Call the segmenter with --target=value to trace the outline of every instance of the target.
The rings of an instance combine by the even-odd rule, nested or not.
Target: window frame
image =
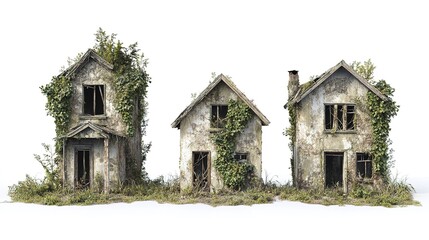
[[[106,85],[104,84],[82,84],[82,116],[87,118],[100,117],[105,117],[106,115]],[[98,115],[96,111],[97,107],[96,102],[97,104],[97,94],[93,94],[93,98],[92,113],[88,113],[86,112],[85,103],[85,88],[92,87],[94,87],[94,93],[97,92],[98,87],[99,87],[102,86],[102,94],[100,95],[102,103],[103,104],[102,109],[103,113],[99,114]]]
[[[345,133],[356,133],[357,129],[356,118],[357,113],[356,108],[356,104],[350,103],[324,103],[324,128],[325,133],[332,133],[336,132]],[[327,114],[328,109],[329,106],[329,123]],[[348,120],[351,113],[352,119],[351,121]],[[349,111],[350,107],[352,107],[352,111]],[[331,129],[326,127],[331,126]]]

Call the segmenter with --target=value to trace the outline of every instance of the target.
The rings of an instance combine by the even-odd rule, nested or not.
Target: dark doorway
[[[328,187],[337,187],[335,186],[341,187],[343,183],[343,163],[344,153],[338,152],[340,153],[325,153],[325,186]]]
[[[90,151],[88,150],[79,150],[81,151],[77,151],[77,187],[83,187],[81,188],[89,187],[90,183]]]
[[[202,190],[209,190],[209,174],[210,176],[209,169],[210,169],[209,164],[210,164],[209,157],[209,152],[193,152],[193,186],[195,189]]]

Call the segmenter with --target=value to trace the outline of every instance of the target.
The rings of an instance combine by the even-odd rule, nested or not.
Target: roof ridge
[[[256,106],[253,102],[248,99],[244,93],[240,91],[234,83],[228,77],[221,73],[216,77],[214,81],[209,84],[198,96],[198,97],[193,100],[190,105],[185,108],[174,121],[171,125],[174,128],[179,126],[182,119],[192,110],[195,105],[203,100],[222,80],[241,100],[243,100],[249,107],[260,119],[264,125],[268,125],[270,122],[262,113]]]

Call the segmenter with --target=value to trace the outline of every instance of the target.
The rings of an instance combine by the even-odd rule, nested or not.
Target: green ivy
[[[73,91],[71,82],[69,78],[63,75],[53,76],[50,83],[40,87],[42,92],[47,98],[47,102],[45,106],[48,115],[53,116],[56,129],[56,136],[59,137],[67,133],[70,121],[71,109],[71,100]],[[57,154],[62,152],[62,141],[56,141],[55,148]]]
[[[96,45],[94,46],[94,50],[107,61],[113,65],[113,69],[116,75],[114,81],[114,89],[116,93],[115,104],[115,108],[121,115],[127,127],[127,134],[133,137],[136,125],[136,122],[133,122],[134,114],[137,114],[137,123],[140,123],[140,126],[144,126],[144,119],[147,105],[145,101],[147,93],[147,87],[150,82],[150,78],[146,71],[147,62],[144,58],[144,54],[139,54],[137,43],[132,44],[128,47],[124,47],[122,43],[118,40],[116,40],[116,34],[107,35],[100,27],[96,34]]]
[[[253,173],[253,167],[250,163],[244,162],[245,163],[238,162],[234,159],[234,155],[237,137],[243,130],[252,116],[248,106],[238,101],[230,100],[228,104],[228,109],[225,127],[220,131],[213,134],[212,139],[216,146],[217,157],[214,162],[214,166],[222,178],[226,187],[236,190],[243,189]]]
[[[391,159],[389,146],[391,142],[389,138],[390,126],[391,119],[396,116],[399,109],[399,105],[391,99],[395,90],[385,80],[381,80],[374,84],[374,85],[380,92],[387,96],[387,100],[383,100],[373,93],[370,90],[367,95],[367,102],[371,117],[372,131],[372,140],[371,153],[373,160],[374,166],[373,166],[375,174],[387,180],[390,172],[390,168],[393,163]]]

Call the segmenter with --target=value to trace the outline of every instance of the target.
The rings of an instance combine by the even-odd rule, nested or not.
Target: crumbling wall
[[[210,152],[210,189],[219,189],[223,187],[223,183],[214,166],[214,162],[216,158],[216,148],[209,136],[220,129],[211,129],[211,105],[228,105],[229,99],[237,100],[238,96],[224,83],[220,82],[210,93],[183,118],[180,124],[180,160],[179,164],[180,172],[180,183],[181,189],[191,188],[193,183],[193,178],[192,153],[196,151],[206,151]],[[237,138],[236,152],[247,153],[250,161],[256,168],[255,173],[257,177],[261,177],[261,173],[262,169],[261,165],[262,149],[262,133],[261,120],[254,114],[244,131]]]
[[[324,188],[325,184],[325,165],[324,152],[344,152],[343,183],[344,191],[346,191],[352,181],[354,181],[356,174],[356,152],[369,152],[371,145],[371,120],[367,109],[365,103],[366,96],[368,89],[343,68],[340,68],[323,83],[299,103],[297,107],[296,146],[296,177],[298,186],[303,187],[311,187]],[[355,104],[356,118],[355,122],[357,130],[344,132],[325,130],[325,119],[324,104]]]

